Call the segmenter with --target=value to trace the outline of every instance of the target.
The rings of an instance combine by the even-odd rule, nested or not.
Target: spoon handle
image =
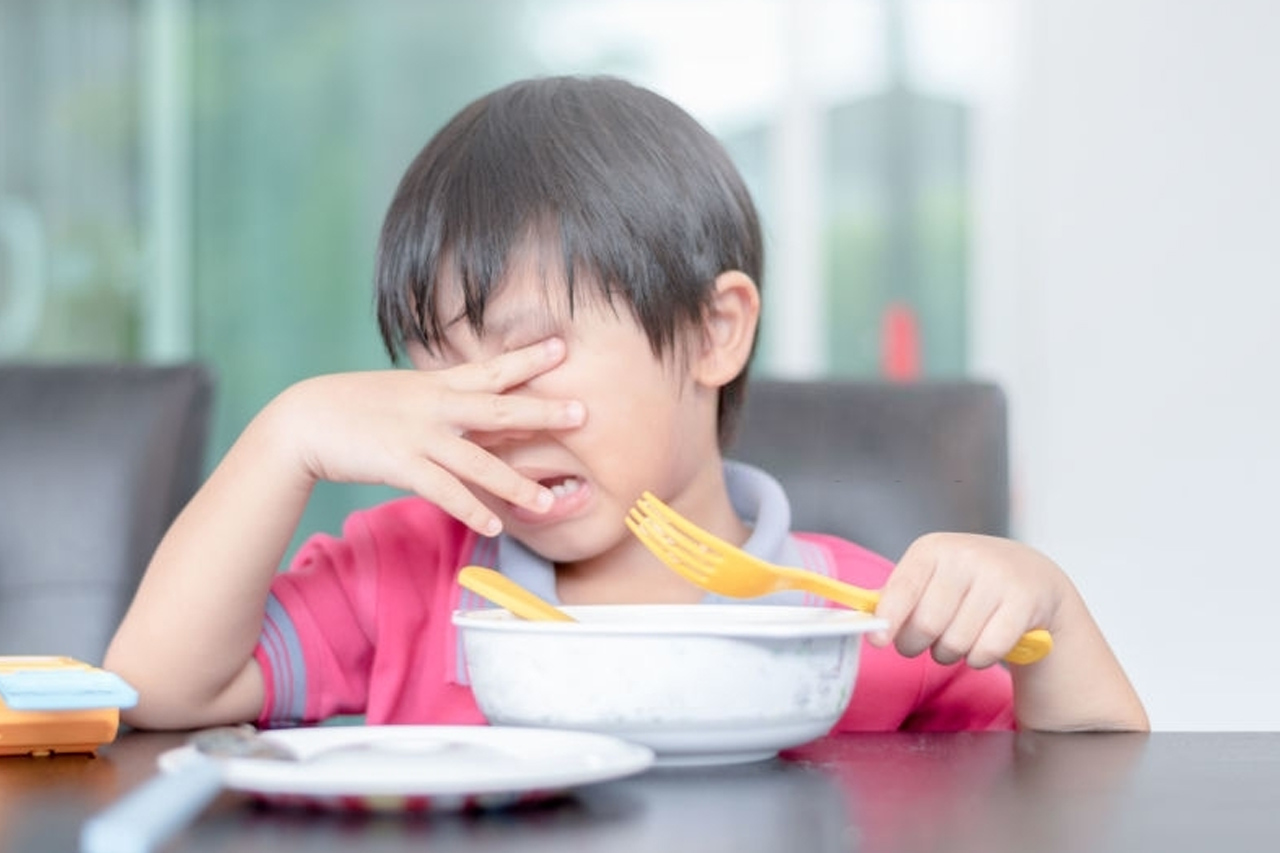
[[[536,621],[575,621],[572,617],[517,584],[495,570],[478,566],[467,566],[459,571],[458,582],[464,587],[524,619]]]
[[[195,754],[190,761],[174,772],[160,772],[113,804],[89,819],[82,827],[80,837],[80,853],[150,853],[183,828],[220,792],[222,786],[221,771],[217,761]]]

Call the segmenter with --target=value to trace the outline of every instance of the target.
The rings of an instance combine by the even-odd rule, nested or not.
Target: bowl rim
[[[452,613],[452,623],[459,628],[494,633],[638,636],[692,636],[789,639],[811,637],[854,636],[888,628],[887,621],[866,613],[838,607],[770,604],[639,604],[566,605],[561,607],[567,614],[584,619],[576,622],[532,621],[522,619],[499,607],[457,610]],[[646,622],[640,617],[645,613],[653,615],[656,611],[670,618],[686,614],[694,618],[678,621]],[[595,621],[591,618],[606,614],[622,617],[622,621]],[[733,618],[709,620],[704,618],[714,612],[717,618],[731,613]]]

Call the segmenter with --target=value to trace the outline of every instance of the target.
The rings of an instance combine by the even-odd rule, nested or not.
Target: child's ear
[[[722,273],[716,278],[714,285],[715,294],[704,318],[701,344],[693,365],[694,379],[705,386],[718,388],[727,384],[740,374],[750,357],[756,333],[760,307],[759,293],[753,280],[744,273],[735,270]]]

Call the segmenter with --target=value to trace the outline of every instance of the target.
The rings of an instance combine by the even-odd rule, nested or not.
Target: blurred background
[[[688,109],[725,141],[761,205],[770,253],[759,375],[994,379],[1010,396],[1015,535],[1052,555],[1078,583],[1162,729],[1280,729],[1280,675],[1272,659],[1279,562],[1272,534],[1280,475],[1279,315],[1280,185],[1273,165],[1280,147],[1280,7],[1265,0],[501,0],[479,3],[420,0],[0,0],[0,360],[208,361],[218,373],[215,461],[256,411],[289,383],[315,373],[386,366],[371,310],[372,259],[381,218],[402,170],[434,131],[468,100],[517,77],[556,73],[615,73],[657,90]],[[347,511],[387,496],[375,488],[325,485],[315,493],[303,529],[336,531]]]

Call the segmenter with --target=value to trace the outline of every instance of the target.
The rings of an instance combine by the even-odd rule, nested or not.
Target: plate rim
[[[247,758],[219,758],[223,788],[256,795],[317,798],[406,797],[466,797],[564,790],[588,784],[614,780],[641,773],[653,766],[657,756],[652,748],[603,733],[578,730],[504,725],[369,724],[350,726],[310,726],[263,730],[259,736],[285,742],[298,738],[324,738],[313,732],[333,732],[334,740],[359,742],[359,733],[377,729],[381,737],[430,735],[482,742],[496,730],[503,741],[526,739],[564,741],[566,755],[592,748],[604,751],[606,760],[597,764],[549,765],[547,759],[531,763],[528,772],[506,772],[484,779],[447,780],[438,778],[413,782],[392,779],[387,783],[349,784],[350,780],[332,779],[303,772],[292,778],[276,776],[254,779],[253,774],[267,764],[274,770],[286,762]],[[163,773],[177,773],[202,755],[189,743],[160,752],[155,762]],[[306,761],[297,766],[307,768]]]

